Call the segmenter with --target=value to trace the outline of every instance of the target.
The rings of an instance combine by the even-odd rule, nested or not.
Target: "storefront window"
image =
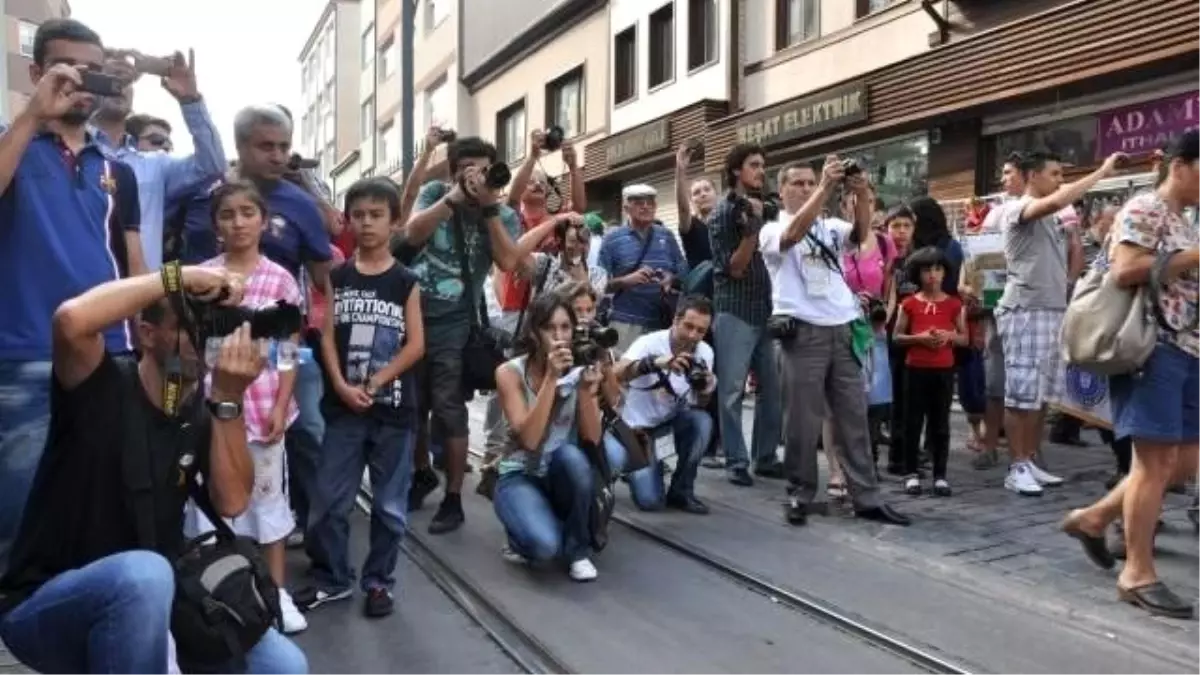
[[[1003,160],[1013,152],[1048,151],[1058,155],[1067,166],[1090,166],[1095,164],[1097,133],[1095,116],[1089,115],[1052,122],[1046,124],[996,135],[990,139],[993,160],[989,167],[989,186],[999,188]]]
[[[878,195],[888,207],[907,201],[927,193],[927,181],[929,144],[927,135],[923,135],[894,141],[846,153],[847,157],[854,157],[867,168]]]

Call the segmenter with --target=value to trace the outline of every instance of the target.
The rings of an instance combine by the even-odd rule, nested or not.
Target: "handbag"
[[[470,321],[470,332],[462,353],[462,383],[464,394],[469,395],[476,391],[495,391],[495,371],[506,359],[505,352],[511,345],[511,338],[505,332],[490,325],[484,300],[480,298],[476,301],[472,274],[467,253],[465,233],[460,212],[456,210],[452,222],[452,228],[460,263],[460,271],[464,285],[463,296],[467,304]]]
[[[1156,348],[1160,326],[1165,323],[1158,309],[1161,284],[1166,265],[1173,253],[1159,252],[1147,283],[1133,288],[1118,286],[1115,276],[1104,266],[1094,265],[1075,286],[1073,296],[1064,313],[1061,336],[1061,354],[1067,364],[1104,376],[1126,374],[1139,370]]]

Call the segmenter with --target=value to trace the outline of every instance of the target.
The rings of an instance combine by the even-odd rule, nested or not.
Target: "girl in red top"
[[[942,286],[947,266],[945,254],[937,247],[925,247],[911,254],[906,261],[909,280],[921,289],[901,302],[894,333],[895,342],[907,347],[904,371],[904,443],[903,452],[906,493],[917,496],[921,491],[918,470],[922,426],[929,435],[933,467],[933,495],[950,497],[951,489],[946,477],[950,435],[949,419],[953,388],[955,359],[954,347],[967,345],[966,320],[961,300],[944,292]]]

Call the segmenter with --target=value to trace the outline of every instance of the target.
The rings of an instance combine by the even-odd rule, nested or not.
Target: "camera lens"
[[[511,179],[511,172],[507,164],[499,162],[489,166],[485,174],[485,185],[492,190],[501,189],[508,185]]]
[[[547,151],[552,152],[560,148],[565,137],[565,133],[562,127],[557,125],[552,125],[546,129],[543,141],[543,148]]]
[[[457,137],[455,130],[440,130],[439,135],[440,141],[444,143],[450,143],[455,141]]]

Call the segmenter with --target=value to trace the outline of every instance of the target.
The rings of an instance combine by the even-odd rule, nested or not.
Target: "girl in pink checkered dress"
[[[243,514],[228,521],[237,534],[253,538],[262,545],[263,553],[274,580],[279,587],[285,633],[295,633],[307,627],[304,617],[296,608],[285,588],[285,541],[296,525],[287,497],[284,434],[298,414],[293,394],[296,372],[268,368],[250,385],[245,394],[243,408],[249,448],[255,464],[255,484],[249,506]],[[245,291],[242,306],[255,309],[273,305],[281,300],[294,305],[302,304],[298,282],[288,271],[259,252],[259,244],[267,222],[267,204],[252,184],[234,181],[217,189],[212,196],[212,218],[223,246],[224,253],[202,264],[222,267],[239,273],[245,278]],[[200,532],[210,527],[198,509],[191,509]],[[291,338],[298,342],[298,335]]]

